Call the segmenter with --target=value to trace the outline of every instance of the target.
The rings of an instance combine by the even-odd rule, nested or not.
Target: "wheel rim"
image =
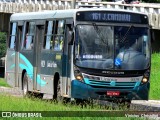
[[[26,81],[25,83],[24,81],[24,86],[23,91],[24,95],[26,95],[28,90],[27,87]]]
[[[24,78],[24,79],[23,83],[24,81],[23,86],[23,92],[24,96],[26,96],[28,92],[28,87],[27,83],[28,79],[25,73]]]

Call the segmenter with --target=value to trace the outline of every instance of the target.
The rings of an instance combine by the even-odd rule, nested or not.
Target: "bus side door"
[[[36,36],[35,40],[36,38],[35,42],[34,53],[35,56],[34,57],[35,61],[34,59],[35,63],[34,74],[34,86],[35,90],[36,90],[40,91],[41,89],[41,56],[42,42],[44,38],[44,30],[45,26],[44,28],[45,21],[43,20],[38,20],[40,21],[36,21]]]
[[[7,54],[6,64],[7,62],[6,67],[6,77],[8,84],[14,87],[21,87],[21,84],[18,78],[19,74],[19,54],[21,39],[22,35],[23,21],[17,21],[19,22],[14,22],[10,24],[10,34],[8,44],[7,52],[6,56]]]

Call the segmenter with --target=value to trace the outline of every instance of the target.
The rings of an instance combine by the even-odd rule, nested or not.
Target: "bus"
[[[50,96],[51,98],[59,100],[64,98],[72,100],[86,100],[91,99],[111,101],[118,100],[124,101],[139,100],[148,100],[150,85],[151,52],[151,35],[148,17],[146,14],[131,11],[100,8],[86,8],[84,9],[77,9],[61,10],[37,12],[19,13],[12,14],[10,20],[10,30],[7,43],[6,66],[5,77],[9,85],[23,90],[23,94],[25,95],[30,92],[43,94],[43,97]]]

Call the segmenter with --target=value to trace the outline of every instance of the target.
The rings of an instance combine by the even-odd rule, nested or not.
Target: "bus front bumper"
[[[119,99],[130,100],[148,100],[150,84],[148,83],[147,83],[143,85],[138,86],[137,89],[120,89],[100,88],[102,87],[93,87],[77,80],[72,80],[71,85],[72,86],[71,89],[71,97],[74,98],[87,100],[90,99],[109,100]],[[107,91],[119,91],[120,93],[120,95],[118,96],[108,96],[106,95]]]

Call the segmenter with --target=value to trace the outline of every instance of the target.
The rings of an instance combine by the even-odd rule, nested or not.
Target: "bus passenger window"
[[[53,21],[48,21],[47,24],[46,33],[44,43],[43,48],[47,50],[52,49],[53,41],[53,37],[52,39],[53,33],[53,23],[54,25]]]
[[[16,32],[17,28],[16,30],[17,26],[17,23],[12,23],[11,32],[10,38],[9,47],[11,49],[15,49],[16,37]]]
[[[60,45],[59,40],[57,35],[54,40],[54,49],[55,51],[59,51],[60,49]]]
[[[63,48],[63,36],[56,36],[54,40],[54,50],[57,51],[61,51]]]
[[[55,28],[56,26],[55,30],[54,34],[55,32],[54,39],[54,45],[53,43],[54,47],[53,47],[55,51],[62,51],[63,47],[64,37],[64,20],[58,20],[60,21],[56,21],[56,23]]]
[[[28,32],[25,36],[25,39],[23,44],[23,48],[27,49],[26,48],[27,40],[28,36]]]
[[[51,49],[52,49],[53,39],[52,41],[52,36],[46,36],[46,39],[44,48],[48,50]]]
[[[35,23],[34,22],[30,22],[29,25],[29,29],[25,31],[28,31],[26,32],[26,36],[24,41],[24,45],[23,43],[24,47],[22,48],[29,50],[33,49],[33,45],[34,35],[35,27]],[[28,27],[28,26],[27,25],[27,27]]]
[[[59,20],[58,23],[58,33],[56,34],[64,34],[64,20]]]
[[[64,39],[63,36],[60,36],[60,50],[64,49],[63,48],[63,43]]]

